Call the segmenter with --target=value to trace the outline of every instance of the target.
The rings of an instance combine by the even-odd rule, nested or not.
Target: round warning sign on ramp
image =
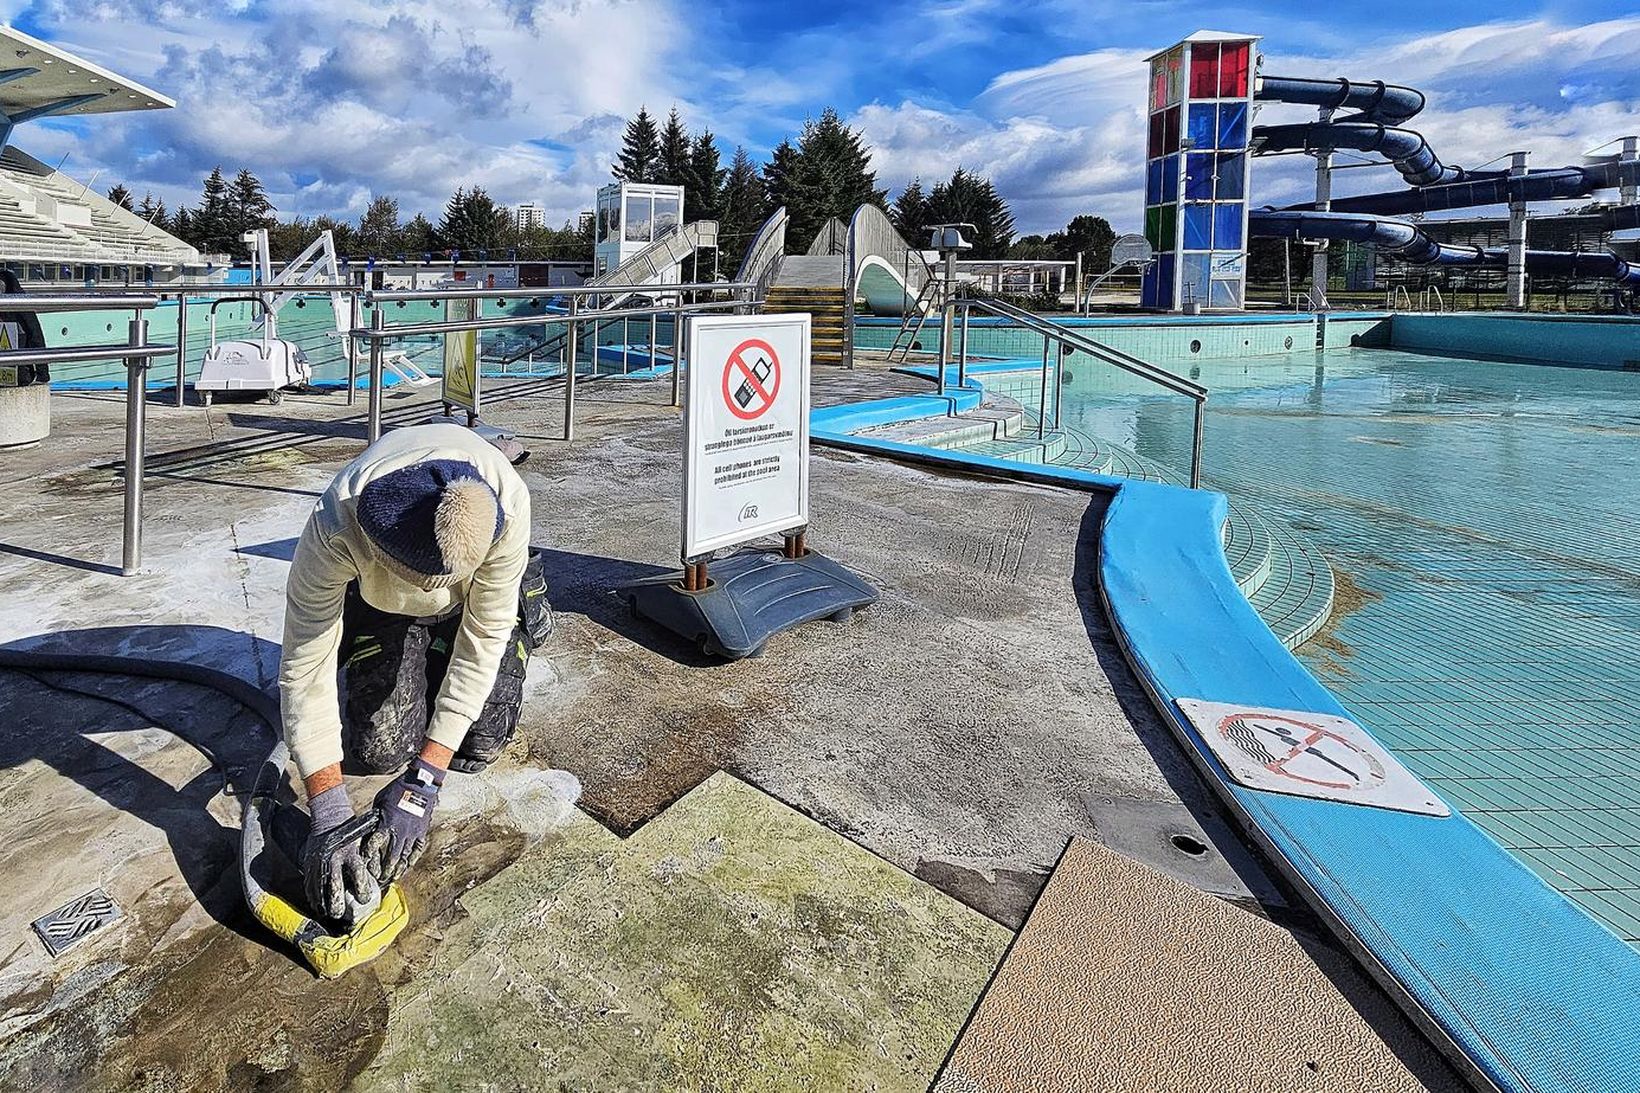
[[[1450,815],[1448,806],[1353,720],[1333,715],[1180,698],[1176,703],[1235,782],[1252,789],[1438,816]]]

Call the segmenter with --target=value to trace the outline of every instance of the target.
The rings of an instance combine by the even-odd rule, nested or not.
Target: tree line
[[[913,247],[926,247],[931,226],[942,223],[973,223],[971,259],[1074,259],[1081,253],[1087,270],[1106,268],[1114,233],[1102,216],[1078,215],[1061,232],[1017,237],[1013,213],[990,180],[961,166],[926,190],[919,176],[892,200],[878,182],[864,135],[843,123],[835,109],[827,108],[794,136],[782,140],[761,165],[738,145],[725,168],[717,138],[707,126],[691,133],[675,106],[661,124],[642,106],[626,124],[612,174],[618,180],[684,186],[684,221],[713,220],[719,223],[720,269],[731,274],[762,222],[777,207],[789,210],[788,251],[802,254],[831,217],[847,221],[862,203],[879,205]],[[262,226],[269,231],[271,256],[279,262],[293,258],[325,229],[331,230],[340,254],[416,260],[437,257],[591,260],[592,217],[557,228],[519,226],[514,212],[496,203],[482,186],[460,187],[450,196],[436,225],[420,212],[403,221],[399,202],[391,195],[376,195],[357,221],[326,215],[280,219],[259,178],[246,168],[229,179],[218,166],[204,179],[198,204],[170,211],[149,193],[137,202],[123,184],[110,189],[108,198],[205,252],[247,257],[243,233]]]

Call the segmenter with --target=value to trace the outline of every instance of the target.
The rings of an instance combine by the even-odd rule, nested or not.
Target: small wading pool
[[[1206,360],[1184,369],[1211,390],[1204,445],[1205,484],[1254,503],[1264,516],[1298,530],[1327,554],[1339,585],[1332,623],[1297,652],[1303,662],[1414,770],[1544,878],[1634,944],[1640,939],[1640,539],[1640,374],[1425,355],[1386,349],[1337,349],[1260,359]],[[1061,418],[1067,430],[1112,441],[1184,475],[1190,453],[1191,405],[1077,354],[1066,359]],[[984,377],[1034,412],[1041,396],[1034,376]]]

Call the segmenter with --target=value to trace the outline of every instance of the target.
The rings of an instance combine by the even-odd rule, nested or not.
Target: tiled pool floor
[[[1298,652],[1307,665],[1406,762],[1533,869],[1627,939],[1640,945],[1640,552],[1640,375],[1355,349],[1329,351],[1311,358],[1204,363],[1198,376],[1212,391],[1203,455],[1208,484],[1253,501],[1264,515],[1300,529],[1326,552],[1340,581],[1334,623]],[[1188,462],[1190,413],[1184,399],[1133,399],[1133,392],[1094,389],[1104,378],[1083,373],[1065,389],[1064,422],[1177,468]]]

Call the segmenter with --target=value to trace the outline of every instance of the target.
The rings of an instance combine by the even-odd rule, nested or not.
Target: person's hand
[[[311,910],[317,915],[339,921],[346,920],[357,906],[372,906],[379,898],[380,890],[364,851],[364,838],[369,826],[357,823],[343,786],[337,785],[310,798],[309,807],[312,823],[303,854],[304,889]]]
[[[434,809],[445,771],[418,758],[402,776],[385,786],[375,798],[377,828],[365,842],[365,853],[380,884],[389,885],[415,862],[427,845]]]

